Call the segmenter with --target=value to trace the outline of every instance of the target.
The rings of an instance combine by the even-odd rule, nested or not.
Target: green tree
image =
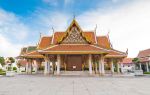
[[[0,63],[2,66],[5,65],[5,61],[4,57],[0,57]]]
[[[135,58],[131,61],[135,63],[139,63],[140,61],[140,59],[139,58]]]
[[[15,62],[15,59],[13,57],[9,57],[10,62],[13,63]]]

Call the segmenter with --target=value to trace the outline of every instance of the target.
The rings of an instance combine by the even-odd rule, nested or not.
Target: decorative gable
[[[86,38],[85,36],[84,38],[83,32],[78,24],[74,18],[72,22],[66,31],[65,35],[61,38],[60,39],[58,43],[61,44],[86,44],[90,43]]]
[[[78,31],[77,27],[72,27],[71,31],[69,32],[67,36],[62,42],[62,44],[87,44],[88,43],[84,37],[82,36],[81,32]]]

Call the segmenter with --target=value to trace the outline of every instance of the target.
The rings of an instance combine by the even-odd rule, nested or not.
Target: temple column
[[[117,64],[117,73],[120,73],[120,65],[118,61]]]
[[[61,56],[59,55],[57,55],[57,75],[61,74],[60,73],[60,68],[61,60]]]
[[[141,63],[139,63],[139,67],[141,68],[138,69],[142,70]]]
[[[123,73],[123,63],[120,64],[121,68],[121,73]]]
[[[29,62],[27,60],[26,67],[26,73],[28,73],[28,68]]]
[[[101,65],[101,60],[100,56],[98,61],[99,65],[99,74],[103,73],[102,72]]]
[[[92,55],[90,53],[89,56],[88,60],[89,66],[89,74],[92,74]]]
[[[44,73],[45,75],[49,74],[49,70],[50,66],[49,65],[49,60],[47,55],[44,59],[45,60],[44,65]]]
[[[147,61],[146,65],[146,69],[148,73],[149,71],[149,66]]]
[[[45,61],[44,64],[44,73],[46,76],[47,72],[47,61]]]
[[[35,73],[37,73],[38,65],[37,66],[37,61],[35,60],[32,62],[34,63],[34,67]]]
[[[105,74],[104,61],[104,57],[105,56],[101,55],[101,74],[104,75]]]
[[[113,59],[111,59],[111,69],[112,75],[114,72],[114,66]]]
[[[26,65],[26,70],[27,74],[31,74],[32,72],[32,60],[30,59],[28,59],[28,63]]]

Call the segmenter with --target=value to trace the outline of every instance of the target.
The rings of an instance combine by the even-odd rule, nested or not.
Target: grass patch
[[[150,74],[150,72],[144,72],[144,74]]]
[[[27,72],[25,71],[20,71],[23,72]]]
[[[32,72],[35,72],[33,69]]]
[[[0,71],[0,75],[6,75],[6,72],[4,71]]]

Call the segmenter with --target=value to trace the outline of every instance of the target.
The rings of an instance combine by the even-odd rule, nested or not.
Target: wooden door
[[[68,55],[67,58],[67,70],[70,71],[81,71],[82,69],[82,56],[80,55]]]

